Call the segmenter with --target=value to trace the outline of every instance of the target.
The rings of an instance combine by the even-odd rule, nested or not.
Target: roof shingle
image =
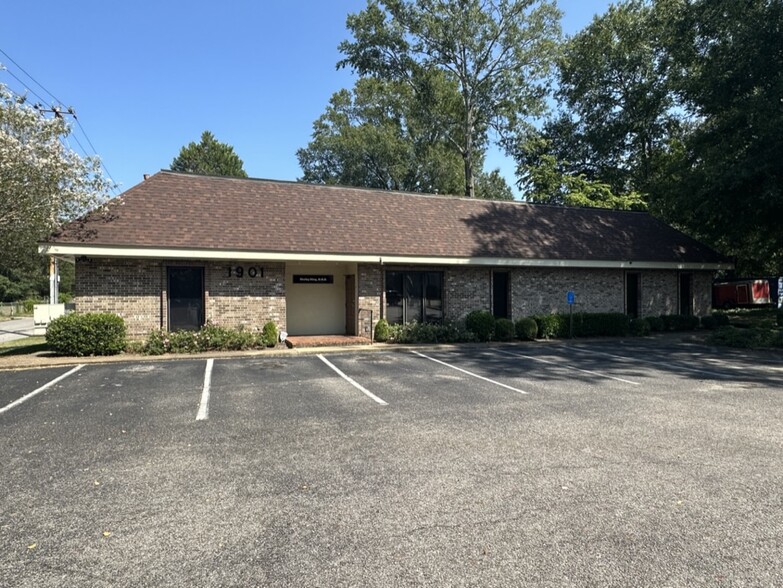
[[[726,257],[645,213],[500,202],[277,181],[211,177],[161,171],[80,220],[72,222],[51,238],[49,243],[111,246],[230,250],[234,251],[315,253],[387,256],[476,257],[557,260],[674,262],[679,263],[727,263]]]

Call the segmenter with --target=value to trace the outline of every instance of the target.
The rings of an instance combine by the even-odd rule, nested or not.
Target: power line
[[[117,183],[114,179],[103,160],[99,155],[73,108],[69,107],[66,113],[72,116],[92,150],[92,154],[98,156],[101,166],[111,181],[112,185],[112,190],[116,193],[118,192]],[[60,105],[65,103],[57,97],[5,52],[0,47],[0,53],[4,56],[31,80]],[[27,89],[44,104],[50,107],[51,111],[57,116],[62,116],[62,112],[30,88],[18,77],[11,70],[6,70],[9,74]],[[74,133],[73,138],[86,156],[88,153]],[[39,107],[38,111],[43,111]]]

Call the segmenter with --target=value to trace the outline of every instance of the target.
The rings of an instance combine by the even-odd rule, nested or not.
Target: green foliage
[[[645,336],[649,335],[651,331],[651,327],[650,323],[647,319],[641,318],[634,318],[630,320],[629,326],[630,334],[634,336]]]
[[[105,200],[111,185],[102,175],[98,157],[83,158],[68,147],[71,130],[64,116],[45,117],[23,98],[14,94],[4,85],[0,83],[0,268],[22,270],[41,264],[36,245],[67,221],[77,217]],[[27,288],[23,286],[21,296],[28,296]]]
[[[498,341],[510,341],[516,338],[516,329],[514,323],[511,319],[503,318],[498,318],[495,322],[495,332],[494,339]]]
[[[267,332],[256,333],[242,328],[236,330],[218,326],[211,323],[208,323],[198,331],[182,331],[168,332],[160,330],[154,330],[150,332],[143,346],[143,352],[150,355],[161,355],[167,353],[194,353],[210,351],[234,351],[256,349],[267,347]],[[273,340],[276,341],[276,332]]]
[[[168,351],[174,353],[182,353],[187,354],[198,353],[201,349],[198,331],[181,330],[168,333],[169,347]]]
[[[192,142],[181,149],[179,155],[171,162],[171,171],[185,172],[206,175],[238,177],[247,177],[242,161],[236,154],[232,146],[218,141],[210,131],[203,131],[200,143]]]
[[[731,347],[755,349],[758,348],[778,348],[783,347],[783,331],[776,329],[746,328],[738,328],[729,326],[719,328],[712,333],[708,340],[711,344]]]
[[[59,354],[73,356],[98,355],[114,355],[123,352],[126,346],[126,327],[123,319],[117,315],[106,313],[72,313],[57,318],[49,323],[46,334],[46,342],[51,349]]]
[[[724,313],[714,313],[712,316],[715,321],[716,327],[728,326],[730,324],[730,320],[728,315]]]
[[[380,319],[376,324],[374,331],[374,340],[378,342],[385,342],[389,340],[390,335],[389,324],[386,319]]]
[[[631,329],[629,316],[621,313],[575,313],[573,321],[574,336],[579,337],[610,336],[625,336],[629,334]]]
[[[665,324],[663,320],[660,316],[650,316],[645,319],[650,325],[651,332],[660,332],[665,330]]]
[[[326,184],[336,184],[381,189],[461,195],[463,182],[462,160],[459,154],[447,140],[437,123],[419,103],[411,86],[405,82],[367,77],[358,79],[352,92],[343,89],[332,96],[324,114],[314,122],[312,138],[307,147],[296,151],[303,173],[301,181]],[[457,98],[456,87],[443,76],[434,73],[421,80],[417,76],[417,84],[427,84],[431,98],[439,103],[451,103]]]
[[[262,331],[262,339],[264,343],[267,347],[275,347],[278,341],[279,335],[278,329],[276,325],[273,321],[269,321],[264,324]]]
[[[477,340],[481,342],[489,341],[493,339],[495,334],[496,320],[494,316],[489,311],[483,310],[476,310],[469,313],[466,318],[466,328],[470,331],[475,334]]]
[[[419,323],[415,321],[402,324],[389,325],[389,342],[401,344],[426,343],[447,343],[470,342],[477,340],[475,335],[460,324],[451,322],[437,323]]]
[[[778,326],[783,326],[783,308],[779,308],[776,312],[776,322]]]
[[[501,174],[498,168],[489,173],[483,172],[476,175],[475,182],[475,194],[476,198],[488,200],[492,200],[511,201],[515,199],[511,188]]]
[[[710,315],[705,315],[700,318],[700,324],[701,328],[708,330],[714,330],[717,326],[717,322],[714,316]]]
[[[682,331],[695,330],[699,325],[699,318],[695,316],[691,316],[675,314],[676,315],[663,315],[660,317],[663,322],[663,330],[668,331]]]
[[[535,319],[531,317],[524,317],[517,320],[515,327],[517,337],[522,340],[533,340],[537,337],[539,328]]]
[[[407,84],[412,89],[417,102],[432,121],[427,127],[438,131],[463,159],[465,196],[475,197],[476,153],[482,151],[489,140],[489,129],[494,129],[500,138],[522,125],[522,119],[540,114],[544,110],[548,70],[559,38],[559,13],[553,1],[531,0],[442,2],[438,0],[379,0],[369,2],[365,10],[348,16],[347,26],[354,39],[340,44],[340,50],[346,57],[337,66],[349,66],[362,77],[370,77]],[[434,97],[426,77],[436,73],[457,86],[456,98],[443,102]]]
[[[549,339],[552,338],[566,338],[569,334],[569,324],[567,315],[555,314],[548,314],[546,315],[540,315],[532,317],[538,325],[538,329],[537,338]]]

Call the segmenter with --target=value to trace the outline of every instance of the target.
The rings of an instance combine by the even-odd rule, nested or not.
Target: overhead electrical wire
[[[63,105],[65,103],[57,97],[13,59],[13,58],[0,48],[0,53],[11,63],[54,100],[53,103],[43,98],[31,88],[21,79],[10,70],[6,69],[7,73],[15,79],[27,90],[45,105],[49,107],[49,111],[54,113],[58,116],[62,116],[55,104]],[[92,150],[91,153],[99,158],[101,166],[112,183],[112,190],[116,193],[118,192],[117,183],[112,176],[103,160],[99,155],[87,133],[73,109],[69,108],[64,112],[73,117],[87,142]],[[90,153],[83,146],[76,135],[72,134],[71,136],[86,156]]]

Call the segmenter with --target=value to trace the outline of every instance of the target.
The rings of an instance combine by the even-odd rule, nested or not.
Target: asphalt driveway
[[[359,353],[72,366],[0,373],[0,500],[0,586],[779,586],[783,580],[783,390],[781,357],[756,353],[723,353],[698,346],[611,342]]]

